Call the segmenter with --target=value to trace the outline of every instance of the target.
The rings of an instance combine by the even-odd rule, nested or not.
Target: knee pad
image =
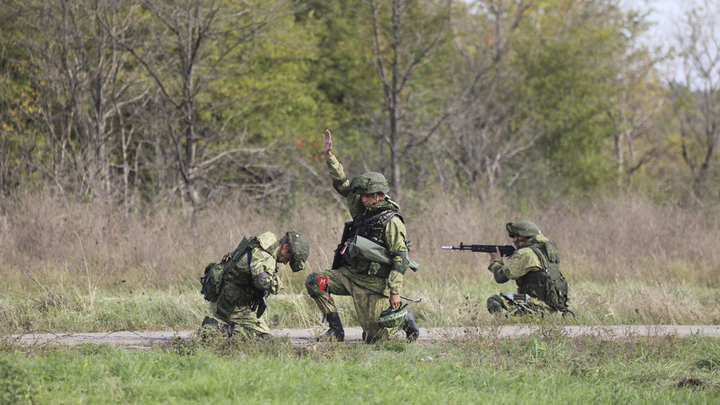
[[[318,278],[319,274],[317,273],[311,273],[306,277],[305,284],[308,295],[312,298],[317,298],[326,293],[325,292],[321,292],[319,286],[318,282]]]
[[[503,301],[501,297],[496,295],[493,295],[487,299],[487,308],[490,313],[493,314],[502,312],[505,308],[504,302]]]

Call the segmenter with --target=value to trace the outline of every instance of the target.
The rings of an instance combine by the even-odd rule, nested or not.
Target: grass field
[[[407,275],[403,295],[424,300],[414,308],[423,327],[456,326],[492,328],[498,324],[485,310],[485,298],[499,291],[513,291],[514,284],[496,285],[487,269],[488,255],[440,250],[441,245],[465,243],[508,244],[503,225],[510,220],[532,219],[561,248],[562,271],[571,285],[571,306],[579,315],[578,320],[510,318],[506,323],[540,322],[545,326],[537,335],[508,339],[471,338],[431,344],[411,345],[396,341],[373,346],[357,345],[318,346],[302,349],[282,341],[265,344],[223,340],[203,345],[194,340],[136,352],[104,346],[56,347],[14,347],[7,341],[0,342],[0,390],[3,403],[354,403],[719,403],[720,341],[711,338],[633,337],[607,342],[593,335],[570,339],[555,328],[564,322],[585,325],[634,324],[720,324],[720,251],[717,247],[720,219],[716,208],[686,208],[634,198],[618,198],[589,204],[517,211],[501,206],[415,201],[404,211],[414,259],[422,265],[417,273]],[[294,210],[262,210],[229,204],[206,208],[193,228],[183,210],[165,206],[125,223],[116,211],[101,204],[81,205],[42,195],[4,201],[0,219],[0,333],[195,330],[208,311],[198,291],[198,277],[206,265],[234,248],[242,236],[271,231],[278,235],[291,228],[305,233],[311,241],[309,272],[327,268],[342,225],[348,218],[342,207],[310,200]],[[304,274],[282,269],[283,295],[269,298],[266,319],[272,328],[319,328],[319,312],[303,290]],[[340,315],[347,326],[357,325],[350,300],[339,296]]]
[[[720,343],[716,338],[628,337],[610,343],[592,335],[576,338],[561,336],[558,328],[551,325],[531,336],[500,339],[465,339],[433,344],[409,344],[395,340],[375,345],[320,344],[307,347],[296,347],[282,340],[268,343],[216,340],[203,344],[196,340],[175,342],[145,351],[118,349],[103,345],[84,345],[71,348],[2,346],[0,353],[0,384],[4,390],[3,403],[50,403],[54,404],[101,403],[186,403],[209,404],[325,403],[508,404],[530,403],[543,404],[713,404],[720,400]]]

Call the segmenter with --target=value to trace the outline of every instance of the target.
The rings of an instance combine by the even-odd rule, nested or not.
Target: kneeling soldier
[[[343,167],[332,154],[332,143],[330,131],[326,131],[323,137],[323,150],[326,154],[328,167],[333,178],[333,186],[346,200],[353,221],[347,223],[341,244],[338,248],[332,269],[310,274],[305,283],[307,290],[327,319],[330,327],[322,338],[344,341],[344,329],[331,294],[352,297],[365,342],[375,342],[388,334],[388,329],[377,320],[388,306],[394,310],[400,308],[403,276],[408,268],[415,269],[408,257],[408,242],[405,237],[406,231],[399,206],[388,197],[389,187],[385,178],[381,173],[369,172],[357,177],[351,181],[347,179]],[[416,324],[413,312],[408,310],[401,324],[408,340],[413,341],[417,339],[420,331]],[[373,246],[383,257],[371,258],[352,250],[361,240]]]
[[[211,263],[206,267],[204,276],[200,278],[205,299],[210,302],[210,309],[215,317],[227,324],[222,326],[215,318],[206,317],[201,328],[209,327],[221,329],[228,337],[237,332],[247,337],[256,336],[263,339],[272,337],[271,331],[261,317],[266,307],[265,298],[270,294],[277,294],[281,287],[278,277],[278,264],[289,264],[293,272],[304,270],[309,253],[309,242],[304,234],[294,231],[289,231],[278,241],[270,231],[255,237],[244,238],[237,248],[222,259],[221,263]]]

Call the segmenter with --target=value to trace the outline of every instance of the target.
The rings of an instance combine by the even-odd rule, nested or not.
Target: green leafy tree
[[[621,97],[622,84],[615,79],[621,75],[623,67],[630,63],[626,57],[632,46],[637,45],[626,34],[627,26],[635,24],[620,8],[615,0],[570,3],[550,0],[538,3],[531,17],[526,20],[523,28],[524,36],[517,41],[513,62],[522,73],[522,80],[518,82],[524,98],[533,104],[531,113],[538,118],[542,136],[537,140],[533,149],[535,161],[544,161],[544,165],[535,166],[534,170],[549,170],[550,176],[560,176],[563,191],[586,193],[612,181],[616,177],[613,158],[613,141],[615,133],[610,113],[616,109],[614,103]]]
[[[318,33],[321,55],[317,63],[317,77],[319,86],[329,101],[338,107],[336,120],[341,127],[338,146],[349,151],[345,164],[358,170],[384,171],[393,186],[393,197],[400,200],[405,181],[401,176],[401,167],[412,165],[421,149],[436,135],[441,123],[449,116],[442,94],[438,94],[433,86],[443,89],[435,79],[442,75],[437,66],[438,55],[451,50],[449,41],[451,1],[353,0],[347,1],[308,2],[309,7],[323,27],[323,31]]]

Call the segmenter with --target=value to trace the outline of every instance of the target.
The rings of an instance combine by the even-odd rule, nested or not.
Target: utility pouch
[[[200,278],[201,286],[202,284],[201,292],[206,300],[210,302],[216,302],[221,292],[222,286],[222,280],[224,272],[224,268],[223,264],[211,263],[205,268],[204,275]]]
[[[242,287],[234,283],[226,283],[223,287],[221,293],[218,298],[216,310],[218,314],[228,319],[235,310],[238,304],[241,300],[245,301],[249,298]]]

